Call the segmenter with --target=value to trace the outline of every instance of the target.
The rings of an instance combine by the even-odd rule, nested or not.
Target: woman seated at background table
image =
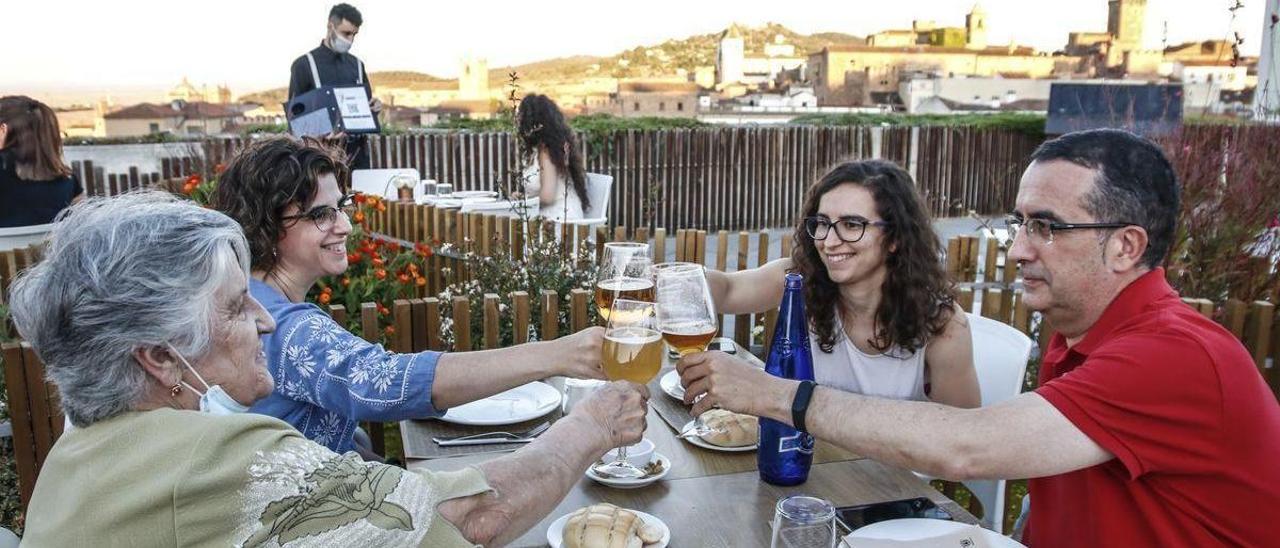
[[[574,134],[557,105],[545,95],[531,94],[522,99],[517,112],[518,128],[525,152],[527,165],[522,174],[522,183],[525,195],[539,197],[540,216],[559,221],[582,219],[590,206],[587,190],[587,178],[582,158]]]
[[[279,329],[263,338],[269,367],[275,381],[275,392],[255,405],[252,411],[277,417],[295,426],[303,435],[339,453],[353,449],[357,421],[394,421],[435,417],[451,407],[480,399],[532,381],[555,376],[604,379],[600,365],[603,328],[594,327],[557,340],[475,352],[394,353],[349,333],[318,307],[305,301],[305,296],[321,277],[340,275],[348,268],[346,240],[353,228],[346,213],[351,202],[343,192],[349,176],[338,150],[311,140],[303,141],[290,137],[273,137],[252,144],[229,161],[215,191],[214,206],[238,222],[249,240],[252,263],[251,293],[271,315]],[[361,452],[373,458],[363,446]]]
[[[927,400],[959,407],[978,407],[981,397],[973,361],[971,336],[967,318],[956,302],[940,259],[939,241],[909,174],[890,161],[870,160],[844,163],[833,168],[808,191],[793,237],[796,244],[790,258],[779,259],[754,269],[730,273],[708,270],[707,278],[718,312],[728,314],[760,313],[777,307],[782,297],[786,273],[792,270],[804,275],[804,302],[811,330],[810,337],[816,382],[825,386],[873,396],[907,400]],[[686,363],[704,362],[730,369],[747,365],[723,353],[709,352],[684,357]],[[687,391],[689,399],[700,393],[700,384]]]
[[[259,336],[274,329],[272,318],[249,293],[249,248],[238,225],[226,216],[165,194],[149,192],[85,201],[55,226],[46,258],[16,280],[10,295],[14,323],[46,365],[46,376],[56,385],[63,410],[76,427],[62,434],[45,461],[26,515],[24,546],[191,546],[274,545],[465,546],[508,543],[543,518],[607,449],[639,440],[645,427],[646,391],[634,384],[612,383],[590,396],[536,440],[515,453],[453,473],[411,472],[384,464],[362,462],[354,452],[340,455],[306,439],[284,421],[243,411],[273,390]]]
[[[62,138],[55,112],[45,104],[25,96],[0,96],[0,228],[47,224],[53,221],[57,214],[73,202],[83,197],[83,188],[63,159]]]

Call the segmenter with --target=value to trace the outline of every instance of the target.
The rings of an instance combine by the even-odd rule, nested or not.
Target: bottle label
[[[815,442],[812,435],[802,432],[797,432],[793,435],[779,438],[778,449],[778,453],[798,452],[804,454],[813,454]]]

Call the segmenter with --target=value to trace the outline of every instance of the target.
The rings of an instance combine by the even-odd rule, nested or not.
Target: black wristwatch
[[[814,381],[809,380],[805,380],[800,382],[793,400],[791,409],[793,424],[797,430],[807,433],[805,422],[806,413],[814,390],[817,385]]]

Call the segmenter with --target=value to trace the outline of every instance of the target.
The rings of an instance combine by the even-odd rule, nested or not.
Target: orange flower
[[[349,263],[357,263],[360,261],[361,255],[358,253],[352,253],[347,256]]]
[[[410,276],[407,274],[403,274],[403,273],[398,275],[399,280],[402,284],[406,284],[410,283]]]
[[[328,292],[324,292],[319,295],[318,300],[322,305],[328,305],[331,300],[331,294]]]
[[[366,196],[362,193],[358,192],[354,194],[353,201],[357,204],[364,204],[366,201]]]
[[[415,252],[419,255],[423,257],[429,257],[433,254],[432,248],[426,245],[418,242],[415,246]]]
[[[353,221],[358,224],[365,222],[365,215],[363,211],[356,211],[353,217]]]
[[[191,195],[197,189],[198,185],[196,185],[189,183],[184,184],[183,189],[182,187],[182,192],[187,195]]]
[[[375,277],[379,280],[384,280],[387,275],[387,270],[379,268],[374,273]]]
[[[425,277],[417,277],[416,280],[416,285],[420,287],[425,286],[427,281]]]
[[[345,287],[349,286],[351,281],[349,277],[344,276],[341,280],[341,284]]]
[[[214,173],[218,175],[222,174],[225,170],[226,169],[226,165],[222,163],[219,163],[214,166]]]
[[[322,293],[326,294],[330,294],[333,292],[333,288],[330,286],[326,286],[322,288]]]
[[[394,335],[396,332],[395,327],[390,325],[385,328],[386,335]]]
[[[386,246],[389,251],[393,253],[398,253],[400,250],[400,246],[398,242],[391,241],[386,243]]]
[[[417,265],[413,263],[409,263],[408,266],[408,271],[416,275],[419,270],[418,266]]]
[[[372,260],[373,265],[376,267],[382,267],[385,265],[385,261],[383,259],[376,257],[375,256]]]
[[[186,180],[187,185],[199,185],[202,181],[202,177],[198,174],[192,174]]]
[[[386,212],[387,208],[384,203],[380,202],[376,204],[376,208],[378,212]]]
[[[376,303],[376,309],[379,314],[384,315],[389,314],[389,309],[384,306],[384,305],[380,303]]]

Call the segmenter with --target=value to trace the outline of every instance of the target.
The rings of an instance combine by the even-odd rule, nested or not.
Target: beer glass
[[[716,334],[717,326],[715,312],[703,266],[691,263],[677,263],[661,268],[655,268],[655,287],[657,303],[661,306],[657,312],[658,327],[667,343],[681,356],[706,350],[708,344]]]
[[[607,321],[615,299],[623,299],[647,302],[654,302],[654,286],[650,271],[652,264],[648,243],[613,242],[605,244],[598,271],[595,298],[595,303],[603,320]]]
[[[663,360],[663,350],[662,336],[656,327],[655,310],[658,306],[651,302],[642,302],[624,299],[615,299],[612,304],[602,349],[602,362],[605,375],[610,381],[624,380],[643,385],[647,384],[659,373]],[[622,478],[639,478],[645,475],[644,471],[626,461],[627,446],[619,447],[617,458],[612,462],[594,465],[592,469],[602,476]]]

